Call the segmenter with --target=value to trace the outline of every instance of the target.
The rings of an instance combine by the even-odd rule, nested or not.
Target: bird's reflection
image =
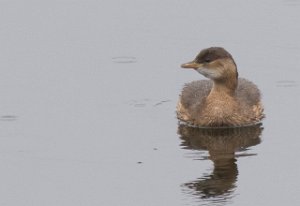
[[[178,132],[182,140],[181,145],[183,149],[194,150],[207,150],[209,155],[206,157],[199,157],[196,159],[210,159],[214,163],[214,168],[211,174],[204,175],[196,180],[186,183],[182,185],[185,191],[198,197],[203,200],[204,199],[211,202],[220,203],[229,201],[234,195],[238,173],[238,168],[236,162],[236,158],[240,156],[245,156],[256,155],[252,154],[246,153],[248,147],[256,145],[261,142],[260,137],[263,128],[259,125],[249,127],[237,128],[222,128],[212,129],[194,128],[183,125],[179,125]]]

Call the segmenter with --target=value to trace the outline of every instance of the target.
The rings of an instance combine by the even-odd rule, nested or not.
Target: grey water
[[[39,206],[66,205],[104,205],[108,206],[123,205],[129,206],[148,205],[234,205],[299,205],[300,169],[299,109],[300,101],[299,76],[300,54],[300,0],[240,1],[236,0],[220,1],[188,1],[168,0],[164,1],[110,0],[95,1],[91,0],[2,1],[0,3],[0,162],[0,205],[12,206],[17,205]],[[256,83],[262,92],[266,116],[262,124],[254,127],[213,130],[205,130],[179,125],[175,114],[176,104],[183,85],[188,82],[205,78],[196,72],[180,69],[180,64],[193,59],[200,50],[212,46],[222,46],[232,54],[238,66],[239,75]]]

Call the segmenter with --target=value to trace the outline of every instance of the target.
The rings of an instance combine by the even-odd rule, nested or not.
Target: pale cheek
[[[197,71],[201,74],[208,78],[212,79],[216,79],[220,78],[221,74],[217,71],[219,70],[214,70],[206,68],[198,68]]]

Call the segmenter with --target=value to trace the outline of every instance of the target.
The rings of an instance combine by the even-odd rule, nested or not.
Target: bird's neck
[[[219,82],[215,81],[213,82],[213,86],[210,92],[210,95],[221,95],[219,94],[225,95],[234,96],[237,85],[237,80],[232,80],[234,81],[223,82]]]
[[[226,66],[230,66],[230,68],[227,68],[226,71],[221,79],[213,80],[213,86],[211,90],[210,95],[217,95],[221,96],[224,95],[234,96],[238,83],[238,75],[236,67],[234,62],[230,65],[223,65]]]

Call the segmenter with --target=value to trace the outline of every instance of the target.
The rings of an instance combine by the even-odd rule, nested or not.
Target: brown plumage
[[[260,93],[256,85],[246,79],[238,78],[238,75],[236,65],[232,57],[225,49],[218,47],[213,47],[204,50],[191,62],[182,65],[183,68],[192,68],[212,80],[201,80],[192,82],[185,85],[181,94],[177,107],[177,118],[193,126],[206,127],[226,127],[251,125],[259,123],[264,116],[263,111],[263,107],[260,100]]]

